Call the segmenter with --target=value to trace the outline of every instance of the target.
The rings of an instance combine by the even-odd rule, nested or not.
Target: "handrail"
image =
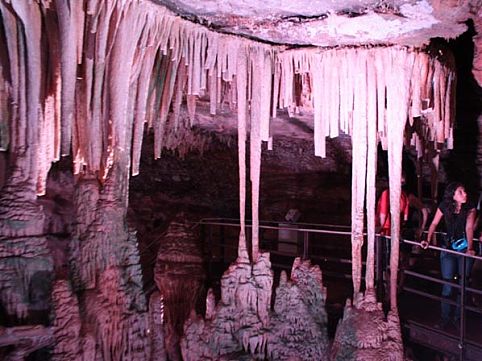
[[[446,248],[436,246],[432,245],[428,245],[427,249],[431,249],[443,252],[465,257],[470,258],[482,260],[482,257],[480,256],[473,255],[469,255],[465,253],[459,252]],[[403,242],[409,244],[416,245],[420,247],[421,247],[421,243],[403,239]]]
[[[337,231],[305,228],[278,226],[266,226],[261,224],[261,222],[266,223],[285,223],[287,222],[264,221],[260,221],[259,229],[295,230],[298,232],[304,232],[326,234],[351,235],[352,231]],[[239,221],[239,219],[229,218],[204,218],[196,223],[208,225],[231,226],[239,226],[239,223],[233,223],[219,222],[217,221],[227,219],[225,220]],[[432,245],[429,245],[427,249],[432,249],[472,258],[482,260],[481,256],[468,255],[460,252],[455,251],[445,248]],[[400,241],[404,243],[421,246],[420,242],[417,242],[401,238]],[[342,225],[335,225],[315,224],[321,227],[326,226],[345,228],[351,228],[350,226]],[[308,223],[290,223],[290,226],[307,225],[311,225]],[[445,235],[445,232],[434,232],[437,234]],[[246,228],[250,228],[253,226],[246,223]],[[381,236],[378,232],[374,235],[377,237]],[[392,238],[389,236],[383,236],[389,239]],[[478,241],[478,239],[474,237],[474,241]],[[366,233],[362,234],[366,236]]]
[[[298,232],[305,232],[314,233],[329,234],[350,235],[353,233],[350,231],[334,231],[324,230],[305,228],[277,226],[271,226],[259,225],[259,229],[265,229],[288,230],[295,230]],[[240,226],[236,223],[214,222],[201,223],[207,225],[231,226]],[[246,224],[246,228],[251,228],[253,225]]]
[[[290,225],[297,226],[299,225],[304,226],[312,226],[327,227],[340,228],[351,229],[351,226],[344,225],[330,224],[307,223],[299,222],[290,222],[285,220],[281,221],[268,221],[260,220],[258,224],[272,224],[289,223]],[[195,223],[204,224],[209,224],[213,221],[220,221],[224,220],[231,221],[237,221],[239,226],[239,219],[235,218],[212,217],[214,218],[203,218]],[[246,219],[247,225],[253,221],[249,219]]]

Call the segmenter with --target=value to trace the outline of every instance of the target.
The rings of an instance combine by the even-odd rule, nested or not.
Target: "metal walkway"
[[[461,305],[460,322],[443,328],[440,324],[441,285],[448,282],[442,280],[439,270],[439,257],[441,251],[452,252],[432,245],[428,250],[422,250],[416,242],[403,240],[399,272],[399,309],[405,342],[419,345],[458,360],[477,361],[482,360],[482,257],[455,253],[459,256],[474,258],[475,264],[473,270],[479,273],[480,283],[470,287],[465,281],[465,274],[449,284],[461,295],[456,299],[443,299],[443,302],[456,306],[458,301]],[[346,298],[352,297],[351,268],[351,231],[349,226],[322,224],[260,222],[260,249],[270,252],[272,266],[275,271],[275,286],[281,270],[290,271],[294,257],[301,257],[319,265],[322,271],[324,284],[328,289],[327,310],[329,314],[329,333],[333,334],[337,323],[342,314]],[[236,259],[239,233],[239,221],[234,219],[218,219],[204,219],[200,223],[205,254],[208,260],[208,277],[214,288],[228,265]],[[386,302],[385,291],[387,273],[385,269],[386,263],[384,259],[384,242],[377,236],[376,249],[376,277],[379,300]],[[250,227],[249,223],[246,230],[248,249],[250,248]],[[366,249],[363,249],[362,258],[366,259]]]

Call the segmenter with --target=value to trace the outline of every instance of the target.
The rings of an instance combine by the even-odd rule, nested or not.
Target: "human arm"
[[[439,207],[437,210],[430,226],[428,231],[427,240],[421,242],[421,247],[425,249],[428,248],[429,244],[431,243],[432,239],[434,236],[436,228],[438,225],[440,221],[443,216],[443,214]]]
[[[426,226],[426,224],[428,219],[429,209],[425,207],[423,207],[420,211],[422,214],[422,222],[420,226],[419,233],[421,237],[421,235]]]
[[[474,229],[476,213],[475,208],[473,208],[468,211],[466,223],[466,237],[468,245],[468,247],[466,253],[471,255],[475,255],[475,250],[474,252],[473,245]]]
[[[416,239],[420,239],[420,238],[422,234],[425,229],[428,219],[429,212],[429,208],[427,208],[419,198],[412,194],[410,194],[409,197],[409,202],[410,206],[414,208],[420,212],[422,217],[421,224],[420,222],[419,227],[416,232]]]

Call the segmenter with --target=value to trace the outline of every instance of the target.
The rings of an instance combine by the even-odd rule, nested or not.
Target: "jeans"
[[[440,257],[442,278],[446,281],[453,281],[456,275],[459,283],[461,284],[463,273],[463,256],[457,256],[457,255],[445,252],[441,252]],[[442,323],[448,323],[450,320],[451,304],[442,301],[441,308]],[[465,276],[466,282],[468,282],[473,265],[474,259],[467,257],[465,261]],[[444,284],[442,290],[442,297],[447,298],[451,297],[454,287],[448,284]],[[454,320],[458,321],[460,317],[460,291],[457,291],[457,305],[455,308]]]

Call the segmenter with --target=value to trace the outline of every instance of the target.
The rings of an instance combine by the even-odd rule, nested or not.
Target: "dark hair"
[[[453,198],[456,190],[460,187],[464,187],[465,188],[463,184],[459,182],[452,182],[446,186],[444,193],[443,200],[443,201],[446,205],[447,212],[447,216],[451,217],[454,213],[456,207],[456,203]]]

